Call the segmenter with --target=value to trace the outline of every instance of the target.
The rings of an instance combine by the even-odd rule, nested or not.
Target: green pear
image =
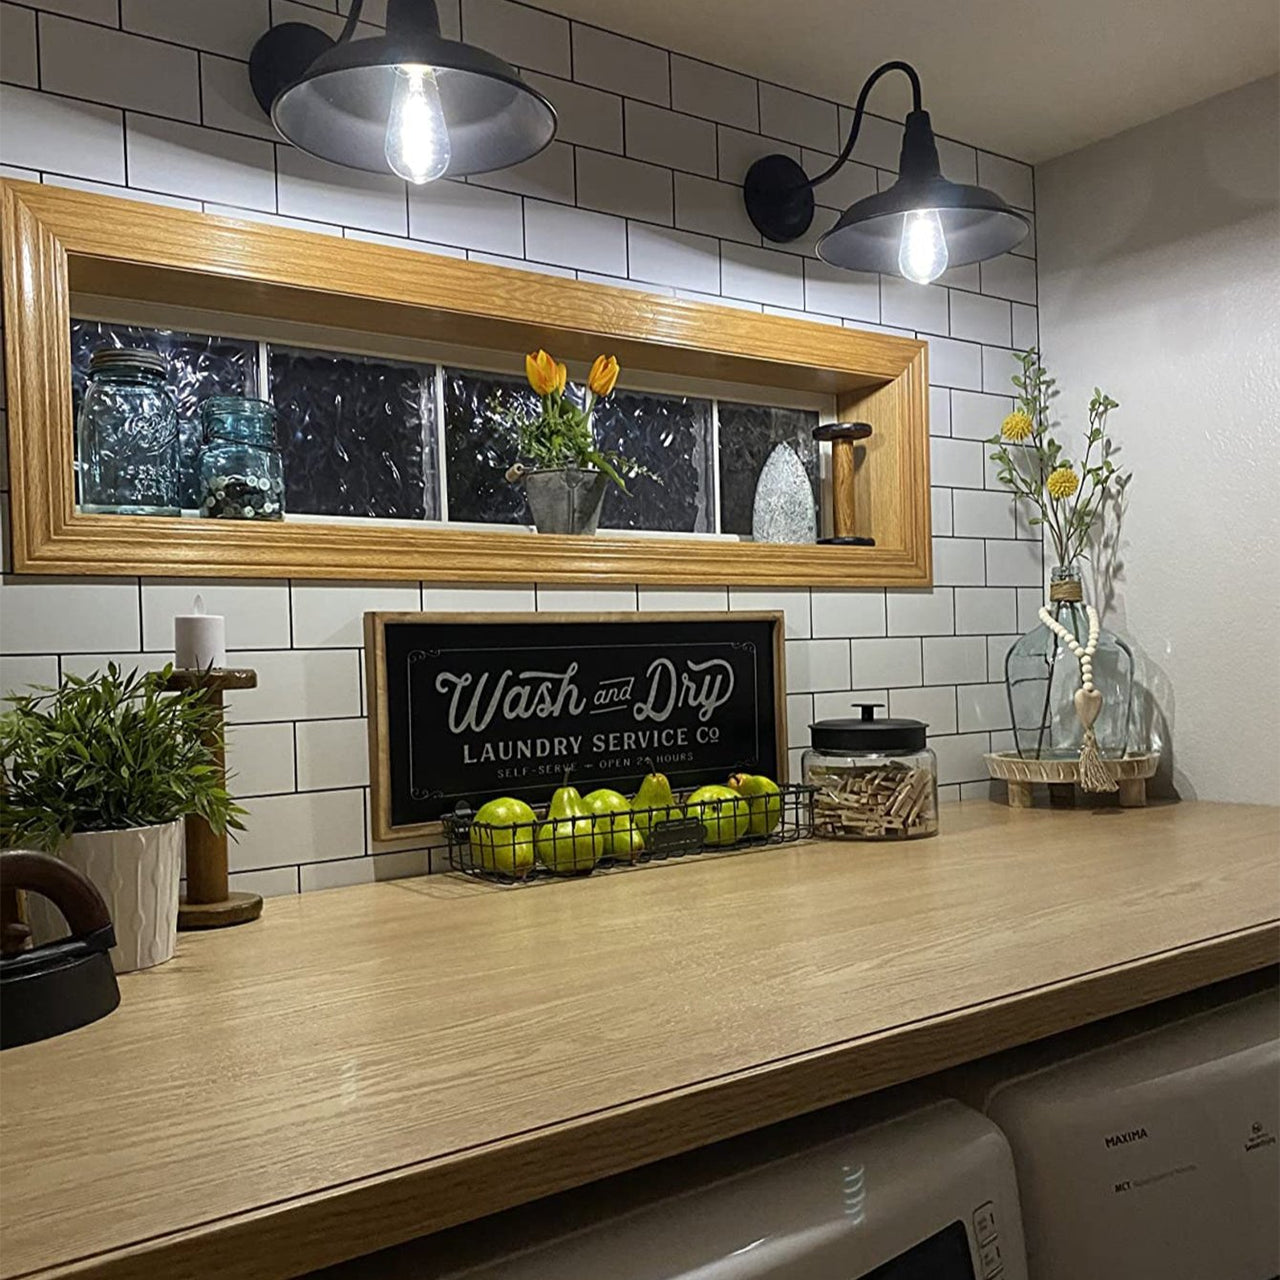
[[[630,802],[617,791],[602,787],[584,797],[584,802],[597,819],[597,830],[603,834],[604,844],[604,855],[622,861],[633,862],[643,848],[643,838],[635,828]]]
[[[604,851],[604,837],[597,828],[596,820],[576,788],[564,785],[554,793],[545,823],[536,831],[535,846],[537,857],[548,869],[557,874],[568,875],[592,870]]]
[[[747,798],[750,815],[748,835],[763,836],[771,833],[778,827],[782,814],[782,803],[778,784],[766,776],[738,773],[729,778],[728,787],[736,793]]]
[[[479,869],[522,877],[534,864],[534,827],[536,816],[530,806],[521,800],[509,796],[489,800],[477,812],[470,827],[469,844],[472,864]]]
[[[749,802],[725,785],[709,784],[698,789],[688,799],[686,809],[687,817],[700,819],[704,829],[706,845],[716,847],[732,844],[746,834],[750,820]]]
[[[666,775],[659,772],[650,772],[643,780],[632,803],[634,825],[646,839],[652,824],[671,819],[677,819],[683,816],[680,808],[676,805],[670,783]]]

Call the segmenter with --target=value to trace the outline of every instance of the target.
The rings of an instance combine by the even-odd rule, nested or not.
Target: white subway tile
[[[1044,602],[1046,596],[1042,587],[1016,588],[1016,622],[996,629],[1003,631],[1011,631],[1016,629],[1024,634],[1039,624],[1038,613]]]
[[[880,277],[873,273],[846,271],[812,259],[804,262],[805,304],[806,309],[854,320],[878,323],[880,318]]]
[[[727,181],[740,187],[751,165],[757,160],[768,154],[779,153],[788,155],[799,163],[801,156],[801,148],[793,144],[776,142],[772,139],[762,138],[754,132],[747,132],[720,124],[717,128],[718,176],[721,181]]]
[[[1007,254],[980,263],[981,292],[1025,304],[1034,305],[1037,301],[1036,263],[1032,258]]]
[[[250,208],[274,211],[276,204],[273,146],[264,141],[206,129],[193,125],[132,114],[127,117],[127,141],[130,183],[156,190]]]
[[[883,709],[877,714],[884,715],[888,705],[889,693],[887,689],[864,689],[813,694],[814,720],[858,718],[860,706],[871,705]]]
[[[0,79],[6,83],[35,89],[38,81],[36,27],[35,11],[4,2],[0,7]]]
[[[931,737],[929,743],[937,756],[939,785],[944,785],[980,781],[988,777],[984,756],[990,747],[989,736],[985,733],[973,733],[961,735]]]
[[[578,82],[610,90],[627,98],[639,99],[664,106],[670,105],[670,71],[667,51],[598,28],[573,23],[573,57],[574,79]]]
[[[986,543],[986,562],[987,584],[991,586],[1039,587],[1044,579],[1040,542],[991,540]]]
[[[565,77],[571,76],[570,25],[566,19],[510,0],[462,0],[462,22],[466,40],[519,66]]]
[[[125,29],[180,44],[247,60],[254,44],[273,22],[267,0],[219,0],[215,3],[177,4],[170,0],[121,0],[121,12]]]
[[[62,175],[45,174],[46,185],[95,194],[100,194],[142,203],[189,210],[197,212],[212,208],[201,201],[149,191],[135,186],[131,187]],[[249,215],[236,211],[241,218]]]
[[[59,681],[59,664],[56,656],[48,655],[34,656],[0,656],[0,702],[13,694],[30,692],[33,686],[56,686]]]
[[[888,712],[891,717],[921,720],[927,725],[929,736],[955,733],[957,721],[956,706],[956,689],[951,686],[896,689],[889,690]]]
[[[345,24],[345,13],[338,13],[336,4],[331,12],[323,2],[318,6],[311,0],[271,0],[271,26],[276,27],[286,23],[299,22],[318,27],[335,40],[340,36]],[[361,39],[383,34],[382,29],[361,19],[357,24],[354,38]],[[380,16],[384,27],[386,0],[372,0],[367,7],[369,12]]]
[[[980,276],[978,263],[970,263],[959,266],[949,268],[938,278],[937,283],[945,287],[966,290],[970,292],[980,292]]]
[[[941,167],[945,177],[952,182],[970,185],[976,184],[977,178],[977,161],[976,152],[973,147],[942,137],[935,137]]]
[[[343,238],[355,241],[386,246],[424,254],[430,254],[464,260],[468,257],[466,250],[457,246],[437,244],[427,241],[387,235],[358,228],[342,228]],[[524,269],[532,270],[536,267],[525,264]]]
[[[362,855],[365,847],[363,793],[360,789],[325,791],[253,798],[246,801],[245,830],[229,845],[228,858],[230,869],[237,872],[264,868],[305,859],[315,862]]]
[[[948,388],[931,386],[929,390],[929,431],[932,436],[951,436],[951,421],[950,392]]]
[[[1001,423],[1012,409],[1012,397],[967,390],[954,390],[951,394],[951,413],[952,437],[984,441],[999,433]]]
[[[931,436],[930,441],[931,467],[931,482],[936,485],[954,487],[983,488],[985,447],[980,442]]]
[[[634,279],[670,285],[714,294],[720,292],[720,244],[715,239],[686,232],[633,223],[628,224],[629,276]]]
[[[548,263],[534,262],[523,259],[485,253],[472,249],[467,255],[469,261],[486,263],[537,274],[546,275],[569,279],[581,278],[581,274],[568,268],[560,267]]]
[[[795,692],[814,692],[847,689],[850,684],[850,660],[849,641],[840,639],[821,639],[817,640],[789,640],[786,644],[786,683],[788,690]]]
[[[233,724],[226,728],[226,754],[231,793],[237,797],[290,793],[295,790],[294,746],[293,725],[289,723]],[[299,851],[299,857],[305,856],[305,851]]]
[[[39,8],[44,11],[54,12],[111,27],[119,27],[119,0],[40,0]]]
[[[109,665],[114,663],[126,677],[134,672],[143,673],[162,670],[168,663],[169,655],[152,654],[137,652],[120,652],[73,654],[64,652],[59,659],[62,676],[73,675],[88,678],[106,670]]]
[[[517,257],[525,256],[521,200],[517,196],[455,181],[442,181],[411,190],[408,202],[409,233],[413,238]]]
[[[849,160],[837,172],[813,190],[818,205],[839,213],[849,206],[877,192],[877,171],[870,166]],[[802,151],[803,167],[808,175],[815,176],[829,168],[836,158],[833,154],[804,147]]]
[[[673,221],[673,188],[671,170],[637,160],[581,148],[577,154],[577,198],[580,206],[622,216],[669,224]]]
[[[1038,312],[1037,307],[1015,302],[1012,307],[1012,327],[1013,345],[1016,350],[1025,351],[1039,345]]]
[[[1012,500],[1006,492],[966,490],[956,490],[953,494],[953,515],[954,531],[957,537],[986,538],[1012,538],[1015,531]]]
[[[983,381],[982,389],[990,393],[1009,394],[1014,390],[1011,384],[1012,377],[1021,375],[1021,366],[1012,350],[983,345],[982,352]]]
[[[979,150],[977,156],[979,184],[993,190],[1015,207],[1026,210],[1034,210],[1034,199],[1032,170],[1029,165],[987,152]]]
[[[951,501],[951,490],[936,486],[931,489],[931,514],[932,532],[934,536],[934,552],[935,582],[939,581],[936,575],[939,540],[945,541],[952,534],[953,524]]]
[[[285,866],[255,871],[247,871],[230,874],[228,878],[229,889],[233,892],[254,893],[264,898],[289,896],[298,893],[299,866]]]
[[[887,688],[922,684],[921,641],[917,638],[885,638],[881,639],[856,639],[852,641],[853,684],[858,687],[883,686]]]
[[[425,875],[430,872],[430,851],[424,847],[362,857],[305,865],[300,868],[302,892],[309,892]]]
[[[710,64],[672,53],[671,62],[671,81],[672,105],[675,109],[754,132],[758,129],[757,83],[753,78]]]
[[[525,78],[551,101],[557,113],[557,138],[566,143],[619,153],[623,150],[622,100],[618,95],[565,80],[532,73]]]
[[[804,588],[761,587],[761,588],[730,588],[730,609],[734,611],[783,611],[785,635],[787,639],[807,638],[812,635],[810,592]]]
[[[971,343],[933,336],[928,338],[929,350],[929,375],[931,384],[953,388],[982,390],[981,346]],[[952,435],[956,434],[953,421]]]
[[[66,94],[105,104],[195,122],[200,119],[198,58],[193,50],[123,32],[99,28],[45,13],[40,19],[40,67],[42,88],[48,92]]]
[[[1010,713],[1005,685],[1001,683],[964,685],[957,689],[958,713],[958,728],[961,733],[1006,729],[1010,727]]]
[[[435,613],[472,612],[533,612],[536,606],[535,589],[532,585],[480,585],[423,583],[423,611]]]
[[[929,685],[980,683],[987,679],[987,643],[984,636],[969,636],[926,637],[923,641],[923,678]]]
[[[0,119],[4,120],[0,135],[0,161],[13,165],[116,183],[125,183],[123,115],[118,109],[103,107],[9,85],[0,85]]]
[[[1010,252],[1020,256],[1028,257],[1033,259],[1037,258],[1036,237],[1036,228],[1034,214],[1026,213],[1030,224],[1024,239],[1013,248]]]
[[[941,785],[936,789],[939,806],[961,803],[963,789],[962,785]]]
[[[48,654],[108,651],[136,652],[140,647],[138,584],[136,578],[76,578],[56,579],[22,576],[6,577],[0,587],[0,614],[4,615],[0,633],[0,652],[7,654]]]
[[[714,177],[717,171],[716,126],[711,122],[644,103],[628,100],[625,105],[625,141],[627,154],[635,158],[681,170]]]
[[[996,636],[988,636],[985,640],[987,655],[987,680],[994,682],[1004,681],[1005,675],[1005,662],[1009,651],[1020,637],[1015,634]]]
[[[364,719],[338,719],[300,722],[295,725],[297,753],[297,784],[300,791],[332,789],[368,785],[368,722]]]
[[[886,614],[885,593],[880,590],[836,589],[816,589],[811,592],[812,628],[814,637],[854,638],[884,636],[886,632]]]
[[[727,611],[729,607],[728,588],[714,588],[686,587],[657,588],[641,586],[639,590],[639,609],[643,612],[661,612],[693,610],[714,612]]]
[[[803,93],[762,81],[759,87],[760,131],[769,137],[783,139],[800,145],[835,154],[840,148],[838,111],[835,104]]]
[[[978,342],[1007,343],[1011,341],[1011,309],[1008,301],[959,290],[950,290],[950,322],[952,336]]]
[[[934,585],[956,586],[985,585],[984,543],[979,539],[970,539],[954,537],[935,537],[933,545],[934,575]],[[954,528],[954,515],[950,521]]]
[[[1017,625],[1017,598],[1014,589],[996,588],[956,588],[956,634],[983,634],[1004,633],[1015,629]]]
[[[326,650],[261,651],[237,653],[237,663],[257,671],[258,683],[256,689],[228,692],[226,696],[228,721],[237,723],[351,717],[361,714],[360,665],[356,650]]]
[[[761,239],[746,213],[740,188],[732,184],[678,172],[674,176],[675,224],[682,229],[757,245]]]
[[[525,206],[526,256],[584,270],[622,276],[627,274],[627,250],[626,223],[618,217],[527,199]]]
[[[929,334],[944,335],[948,333],[948,290],[938,285],[921,285],[898,276],[885,275],[881,283],[881,319],[884,323]]]
[[[577,279],[587,282],[602,284],[616,288],[621,288],[658,297],[670,297],[677,296],[677,291],[669,286],[661,286],[615,276],[579,270],[575,274]],[[708,295],[697,295],[702,298]],[[715,297],[716,303],[721,300]]]
[[[395,175],[367,173],[343,167],[318,159],[292,147],[280,147],[278,151],[278,192],[280,213],[291,216],[361,227],[388,234],[403,235],[408,231],[406,183]]]
[[[574,149],[565,142],[555,141],[531,158],[518,164],[488,173],[475,175],[469,180],[472,185],[486,186],[521,195],[573,204],[575,196]]]
[[[222,583],[197,579],[143,579],[142,587],[143,648],[173,657],[175,615],[195,613],[194,604],[197,595],[202,599],[205,613],[225,616],[227,650],[287,649],[290,645],[289,604],[288,584],[282,580]]]
[[[210,53],[201,53],[200,58],[200,85],[202,121],[206,126],[249,135],[274,141],[278,136],[269,118],[253,96],[245,63]]]
[[[788,693],[786,700],[787,724],[787,740],[789,748],[803,748],[810,745],[810,726],[813,721],[813,695],[808,693]]]
[[[794,255],[767,248],[725,243],[721,250],[721,290],[725,295],[783,307],[804,308],[804,283],[801,259]]]
[[[293,643],[298,649],[339,647],[358,648],[363,645],[363,620],[365,612],[414,612],[420,610],[421,594],[418,583],[371,583],[336,581],[297,582],[291,585]]]
[[[948,587],[937,586],[928,590],[891,590],[887,592],[887,612],[888,636],[920,636],[934,634],[952,634],[954,630],[953,591]]]
[[[636,587],[627,586],[537,586],[537,613],[550,613],[586,611],[613,612],[634,612],[638,608]]]
[[[324,235],[339,239],[344,237],[344,228],[337,225],[256,210],[242,209],[205,200],[202,205],[206,213],[272,226]]]
[[[898,167],[902,143],[903,127],[900,120],[889,120],[869,113],[864,115],[858,139],[854,149],[854,158],[864,164],[896,174]],[[840,143],[847,137],[853,114],[850,107],[842,105],[840,109]]]

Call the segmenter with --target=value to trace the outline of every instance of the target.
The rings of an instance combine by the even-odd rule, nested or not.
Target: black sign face
[[[369,615],[372,650],[375,728],[381,760],[373,798],[388,832],[432,821],[461,804],[476,808],[495,796],[515,796],[533,804],[546,802],[566,778],[583,793],[601,785],[632,793],[651,768],[667,774],[674,788],[722,782],[738,769],[780,777],[782,760],[778,709],[784,694],[779,664],[781,620],[777,615],[689,615],[633,619],[505,617],[492,621],[428,615]]]

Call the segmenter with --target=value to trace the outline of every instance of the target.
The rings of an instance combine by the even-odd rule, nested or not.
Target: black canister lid
[[[156,352],[148,349],[101,347],[93,352],[90,359],[90,373],[108,369],[116,369],[129,368],[164,375],[168,374],[168,365],[164,358]]]
[[[852,704],[861,708],[861,717],[824,720],[810,725],[812,746],[818,750],[842,752],[871,751],[883,754],[906,753],[925,749],[927,724],[918,720],[902,718],[875,718],[875,710],[884,704]]]

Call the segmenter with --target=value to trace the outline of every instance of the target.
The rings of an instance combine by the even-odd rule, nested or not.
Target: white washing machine
[[[1008,1137],[1013,1150],[1027,1241],[1030,1280],[1271,1280],[1280,1273],[1280,1001],[1271,989],[1134,1034],[1125,1034],[1064,1060],[1032,1067],[984,1089],[983,1108]]]

